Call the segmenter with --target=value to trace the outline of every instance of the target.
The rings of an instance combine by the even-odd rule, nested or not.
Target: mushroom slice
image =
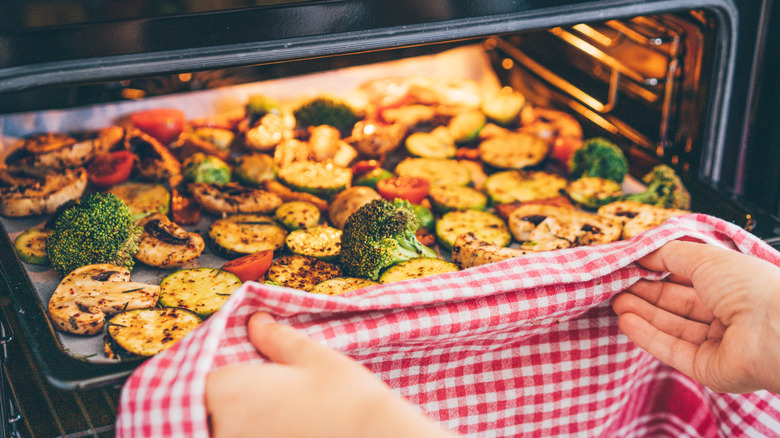
[[[382,157],[398,148],[406,136],[408,130],[407,125],[400,123],[387,124],[369,121],[359,121],[354,127],[351,136],[347,139],[362,156],[369,157]]]
[[[634,201],[621,201],[608,204],[598,209],[598,215],[618,221],[623,223],[622,232],[622,239],[629,239],[645,231],[661,224],[672,217],[678,216],[690,213],[690,211],[678,209],[668,209],[655,206]]]
[[[479,239],[473,233],[469,232],[461,235],[457,237],[453,245],[452,252],[452,261],[458,265],[459,269],[463,269],[483,265],[521,256],[529,253],[528,251],[500,246],[489,243]]]
[[[205,247],[204,239],[199,234],[186,231],[173,222],[166,216],[160,213],[153,213],[137,221],[137,225],[143,228],[139,244],[139,251],[134,255],[136,259],[147,265],[163,268],[179,267],[201,255]]]
[[[44,152],[36,153],[32,160],[33,164],[44,166],[56,169],[64,169],[82,166],[95,156],[107,152],[117,143],[121,141],[124,136],[124,129],[117,126],[110,126],[95,132],[83,140],[71,143],[62,142],[58,148],[50,148]]]
[[[82,196],[87,184],[87,173],[83,168],[67,169],[56,173],[50,169],[24,167],[0,168],[0,180],[8,187],[0,187],[0,214],[10,217],[20,217],[53,213],[60,205]]]
[[[227,184],[193,183],[188,186],[193,196],[200,205],[208,211],[215,214],[252,213],[271,213],[282,203],[282,199],[275,194],[259,189],[245,187],[234,183]]]
[[[89,335],[99,333],[103,328],[106,315],[112,315],[127,310],[151,307],[156,305],[160,289],[159,285],[152,285],[130,281],[130,271],[125,268],[108,264],[94,264],[80,267],[74,270],[63,279],[48,302],[48,311],[54,325],[60,330],[71,333]]]
[[[160,181],[168,180],[172,177],[181,173],[181,164],[174,156],[168,148],[154,138],[138,130],[134,130],[128,134],[125,140],[125,144],[126,148],[138,156],[137,169],[141,177],[149,180]]]
[[[619,240],[622,232],[622,222],[616,219],[579,211],[571,208],[540,204],[530,204],[518,208],[509,213],[508,224],[509,228],[516,240],[523,242],[522,249],[537,252],[579,246],[606,243]]]

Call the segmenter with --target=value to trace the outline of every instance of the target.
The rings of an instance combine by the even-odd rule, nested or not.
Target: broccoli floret
[[[418,223],[418,229],[431,230],[435,223],[435,218],[431,210],[424,206],[417,204],[413,204],[407,200],[399,198],[397,198],[392,202],[396,205],[410,209],[416,216]]]
[[[245,107],[245,113],[251,127],[267,114],[272,114],[281,115],[281,111],[278,103],[273,99],[267,96],[258,94],[250,96]]]
[[[53,267],[59,274],[64,275],[81,266],[98,263],[107,263],[132,269],[142,229],[134,225],[129,208],[120,198],[110,193],[94,193],[83,197],[58,213],[51,224],[52,233],[46,245],[47,254]]]
[[[645,191],[635,194],[624,195],[623,199],[635,201],[653,205],[664,208],[690,209],[690,195],[679,177],[671,167],[662,164],[656,166],[647,174],[642,179],[647,186]]]
[[[346,137],[350,135],[353,127],[359,118],[355,110],[347,104],[328,97],[318,97],[303,104],[294,111],[294,115],[298,126],[305,129],[311,126],[329,125],[334,127],[340,131],[342,137]]]
[[[420,257],[437,258],[437,254],[431,249],[421,244],[416,238],[415,234],[418,227],[417,218],[411,210],[382,199],[369,202],[350,215],[344,226],[341,243],[341,264],[345,272],[351,276],[377,280],[382,270],[398,262]]]
[[[571,179],[578,179],[582,177],[595,177],[607,179],[621,183],[628,171],[628,163],[626,158],[621,149],[608,140],[600,137],[586,140],[582,147],[576,150],[568,164]]]

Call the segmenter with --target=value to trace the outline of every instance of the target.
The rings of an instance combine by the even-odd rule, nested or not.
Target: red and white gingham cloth
[[[262,361],[246,338],[246,319],[257,310],[265,310],[315,339],[358,360],[431,417],[456,433],[484,437],[547,436],[666,436],[675,437],[746,436],[780,436],[780,396],[764,391],[743,395],[716,394],[644,353],[619,331],[609,299],[641,278],[659,278],[659,274],[637,267],[633,262],[673,239],[689,238],[752,254],[780,265],[779,253],[738,226],[704,215],[687,215],[670,221],[629,241],[536,254],[448,274],[370,288],[343,296],[328,296],[252,283],[241,287],[220,311],[172,348],[143,363],[127,380],[121,395],[116,432],[118,437],[209,436],[204,398],[206,374],[213,369],[234,364]]]

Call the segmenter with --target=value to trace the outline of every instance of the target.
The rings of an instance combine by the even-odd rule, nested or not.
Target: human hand
[[[760,259],[713,246],[690,242],[672,241],[638,261],[641,266],[654,271],[672,273],[663,281],[641,280],[615,298],[612,305],[619,318],[619,327],[635,343],[659,359],[717,392],[743,393],[763,389],[780,393],[780,268]]]
[[[269,314],[258,312],[249,319],[247,328],[250,342],[273,363],[224,367],[209,373],[206,384],[206,405],[210,416],[212,437],[303,437],[307,438],[330,437],[452,437],[449,433],[418,412],[411,404],[396,395],[367,369],[355,361],[312,340],[291,327],[276,323]]]

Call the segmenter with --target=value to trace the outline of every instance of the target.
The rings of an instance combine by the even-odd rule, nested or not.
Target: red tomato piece
[[[430,183],[427,179],[416,177],[402,176],[381,180],[377,182],[377,190],[382,197],[388,200],[392,201],[396,199],[404,199],[414,204],[419,204],[428,194],[430,187]]]
[[[269,268],[273,258],[273,250],[266,250],[251,254],[229,261],[222,266],[222,270],[230,272],[238,276],[242,282],[251,281],[257,281],[261,279]]]
[[[381,166],[377,160],[362,160],[355,163],[352,167],[353,176],[360,176]]]
[[[131,151],[124,150],[98,155],[92,159],[87,167],[87,171],[89,176],[89,180],[95,185],[103,188],[112,186],[126,181],[129,177],[136,157]]]
[[[574,137],[559,137],[554,140],[551,153],[552,158],[559,162],[565,167],[575,151],[581,147],[583,143],[582,139]]]
[[[169,144],[181,134],[184,128],[185,122],[185,115],[181,110],[170,108],[156,108],[131,114],[130,118],[132,123],[142,131],[155,138],[165,145]]]

